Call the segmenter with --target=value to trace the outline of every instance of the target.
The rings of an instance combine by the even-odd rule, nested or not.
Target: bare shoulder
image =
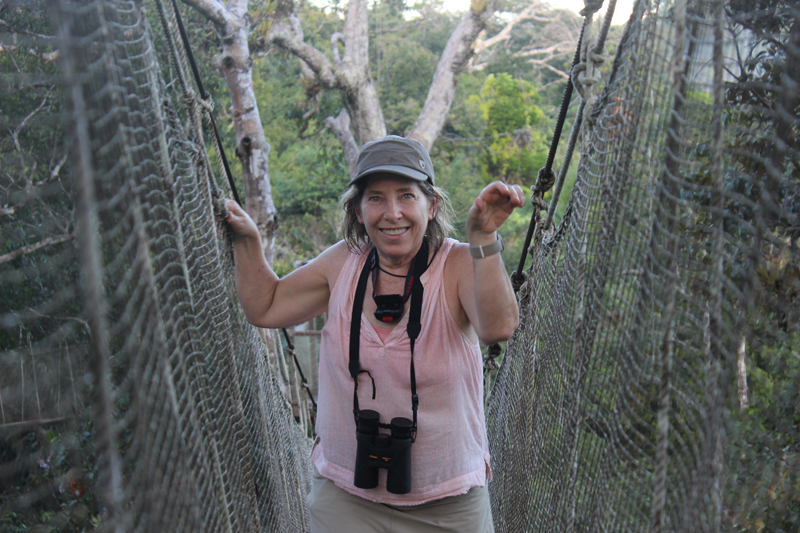
[[[451,249],[446,260],[445,267],[445,275],[449,278],[463,274],[465,271],[471,273],[472,271],[472,259],[469,250],[469,244],[458,242]]]

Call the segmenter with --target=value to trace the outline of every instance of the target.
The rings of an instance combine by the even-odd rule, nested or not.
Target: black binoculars
[[[388,492],[395,494],[405,494],[411,491],[411,465],[412,421],[403,417],[393,418],[388,426],[391,434],[378,433],[379,427],[388,427],[379,421],[379,412],[371,410],[362,410],[357,413],[357,444],[354,485],[359,488],[369,489],[377,487],[379,468],[388,469],[386,487]]]

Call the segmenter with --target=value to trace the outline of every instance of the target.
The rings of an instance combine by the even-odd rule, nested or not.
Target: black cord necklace
[[[377,267],[380,271],[385,273],[393,277],[402,278],[406,278],[406,275],[400,275],[392,273],[384,269],[379,265]]]

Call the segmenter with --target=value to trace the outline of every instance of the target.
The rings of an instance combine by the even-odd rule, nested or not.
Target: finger
[[[486,188],[489,189],[489,192],[503,197],[509,197],[510,193],[509,188],[507,184],[501,181],[495,181]]]
[[[522,207],[525,201],[523,192],[521,186],[515,184],[513,185],[509,185],[499,182],[496,190],[500,197],[498,203],[509,204],[514,207]]]
[[[235,201],[227,198],[225,204],[229,212],[232,212],[239,216],[241,216],[242,212],[241,206],[236,202]]]
[[[523,189],[520,185],[514,185],[512,188],[513,195],[512,202],[518,207],[523,207],[525,204],[525,197]]]
[[[497,181],[487,187],[486,194],[487,203],[489,203],[496,207],[505,208],[510,204],[512,206],[519,206],[519,192],[515,190],[515,186],[510,186],[502,182]]]

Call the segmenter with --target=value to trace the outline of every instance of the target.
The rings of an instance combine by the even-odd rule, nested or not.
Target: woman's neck
[[[416,253],[410,257],[405,257],[394,260],[391,258],[382,256],[379,250],[377,260],[379,269],[389,274],[405,277],[416,255]]]

